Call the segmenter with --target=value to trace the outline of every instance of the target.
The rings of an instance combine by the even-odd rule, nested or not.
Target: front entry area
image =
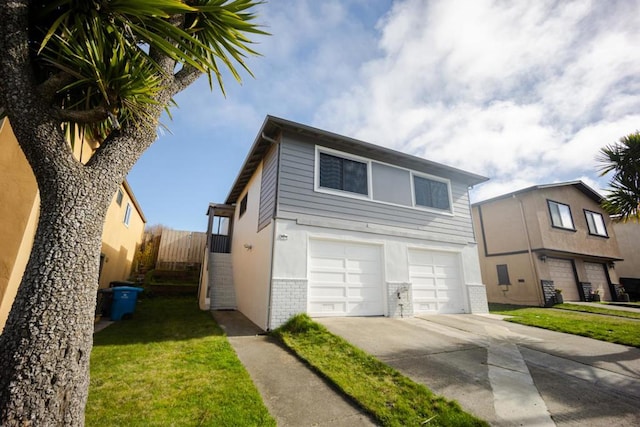
[[[378,245],[332,240],[310,239],[309,244],[308,271],[308,312],[310,316],[367,316],[384,314],[383,278],[382,269],[383,261],[382,246]]]

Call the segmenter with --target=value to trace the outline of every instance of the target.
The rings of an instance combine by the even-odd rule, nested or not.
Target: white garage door
[[[580,301],[580,297],[574,273],[572,261],[563,259],[549,258],[545,261],[547,262],[551,279],[554,283],[554,288],[562,290],[562,296],[564,301]]]
[[[381,246],[338,241],[310,240],[309,245],[309,268],[308,313],[312,316],[347,316],[370,315],[384,315],[383,300],[382,256]]]
[[[464,312],[465,307],[462,289],[462,281],[460,270],[458,254],[452,253],[411,249],[409,253],[409,264],[410,280],[412,284],[413,302],[414,313],[460,313]]]
[[[601,300],[608,301],[612,300],[610,291],[606,275],[604,269],[604,265],[597,263],[591,263],[585,262],[584,265],[586,272],[587,277],[587,281],[591,283],[593,290],[599,289],[600,291]]]

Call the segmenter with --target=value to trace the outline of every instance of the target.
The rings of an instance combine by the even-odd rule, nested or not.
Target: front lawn
[[[275,422],[268,412],[248,374],[225,337],[208,313],[199,310],[194,298],[156,298],[139,300],[133,319],[120,321],[95,334],[91,362],[91,383],[85,416],[87,426],[274,426]]]
[[[343,339],[330,333],[325,327],[313,321],[306,315],[297,315],[282,327],[274,331],[274,335],[318,372],[349,396],[376,419],[382,426],[488,426],[485,422],[463,411],[457,403],[435,395],[423,385],[418,384],[403,376],[397,371],[350,344]]]
[[[635,315],[619,311],[612,314],[613,310],[596,308],[595,310],[591,307],[567,304],[557,305],[558,309],[518,306],[499,304],[490,304],[490,313],[513,316],[504,320],[516,323],[548,329],[561,332],[579,335],[604,341],[636,347],[640,347],[640,321],[629,318]]]

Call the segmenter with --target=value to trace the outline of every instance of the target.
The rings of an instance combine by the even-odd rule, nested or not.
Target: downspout
[[[539,272],[537,266],[533,257],[533,254],[531,246],[530,235],[527,224],[525,218],[524,209],[522,201],[514,194],[512,197],[518,201],[520,207],[521,219],[525,231],[527,242],[527,250],[529,255],[529,259],[532,271],[534,274],[535,285],[534,287],[537,291],[539,301],[542,301],[542,307],[545,303],[544,298],[542,291],[541,284],[539,287],[540,277]]]
[[[261,137],[265,140],[273,145],[276,145],[278,152],[276,153],[277,157],[276,178],[276,188],[274,197],[276,198],[274,205],[274,218],[272,230],[272,235],[269,278],[268,300],[267,319],[267,331],[270,331],[271,327],[272,295],[272,284],[273,278],[272,276],[274,268],[274,259],[276,236],[276,232],[275,211],[277,211],[277,199],[279,183],[280,167],[280,146],[278,141],[269,137],[262,131]]]

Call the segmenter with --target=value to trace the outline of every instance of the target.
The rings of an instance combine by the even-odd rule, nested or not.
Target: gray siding
[[[394,226],[423,230],[447,237],[463,238],[474,241],[468,194],[467,185],[448,177],[451,181],[453,215],[434,213],[418,209],[392,205],[366,200],[362,200],[314,191],[315,144],[313,140],[301,136],[285,134],[280,145],[280,171],[278,197],[278,216],[293,217],[297,214]],[[331,141],[318,141],[318,145],[347,152],[344,148],[332,147]],[[368,153],[352,153],[368,158]],[[428,169],[417,172],[430,173]],[[372,159],[384,162],[384,159]]]
[[[277,178],[278,154],[278,146],[274,144],[263,160],[263,167],[261,181],[259,212],[258,223],[258,232],[269,224],[275,213]]]

